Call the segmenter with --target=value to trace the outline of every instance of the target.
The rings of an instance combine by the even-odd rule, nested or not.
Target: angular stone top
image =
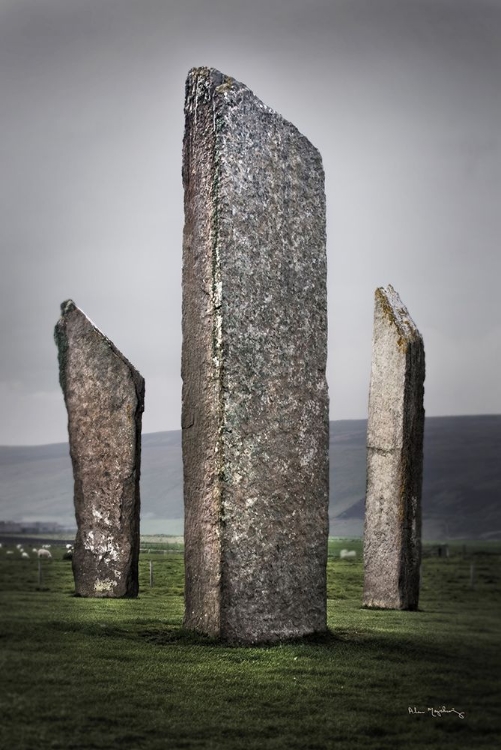
[[[139,372],[104,333],[88,318],[82,310],[78,308],[73,300],[69,299],[61,303],[61,316],[54,329],[54,338],[58,349],[60,385],[65,392],[66,360],[68,345],[67,325],[70,325],[76,335],[95,335],[97,340],[119,359],[131,373],[138,394],[144,392],[144,380]]]
[[[185,115],[195,114],[198,104],[207,102],[220,98],[233,103],[239,103],[245,96],[250,94],[253,98],[256,105],[266,112],[277,115],[275,111],[258,99],[247,86],[213,68],[205,67],[196,67],[189,71],[186,82]]]
[[[213,129],[217,132],[221,127],[220,119],[225,111],[229,112],[236,108],[240,118],[243,114],[247,119],[249,128],[251,129],[252,118],[256,116],[253,109],[277,119],[289,129],[291,133],[307,142],[310,148],[314,148],[305,136],[301,134],[297,127],[259,99],[246,85],[221,72],[216,69],[207,67],[197,67],[190,70],[186,79],[185,102],[184,112],[186,117],[192,116],[196,122],[198,105],[213,103]],[[253,131],[256,141],[251,140],[246,144],[250,147],[258,146],[267,148],[265,143],[259,143],[260,138],[259,127]],[[314,149],[317,154],[321,166],[321,158],[318,150]],[[237,123],[241,127],[242,123],[241,118]]]
[[[393,287],[389,284],[387,288],[378,288],[375,293],[374,323],[367,440],[368,447],[384,450],[396,449],[400,450],[404,440],[404,425],[412,410],[409,403],[420,401],[422,409],[422,394],[425,371],[423,339],[408,311]]]
[[[394,324],[402,340],[398,343],[403,345],[422,338],[418,329],[411,317],[406,307],[401,300],[395,289],[390,284],[386,288],[382,287],[378,288],[375,293],[376,306],[386,315],[390,322]]]

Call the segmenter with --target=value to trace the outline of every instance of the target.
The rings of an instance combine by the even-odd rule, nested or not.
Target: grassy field
[[[322,637],[268,647],[230,647],[183,631],[183,555],[175,549],[161,555],[167,544],[143,540],[140,567],[141,596],[136,600],[95,600],[74,598],[71,562],[62,559],[64,548],[51,548],[55,558],[44,563],[42,586],[38,584],[37,561],[0,548],[0,747],[11,750],[122,748],[164,750],[205,748],[213,750],[301,750],[417,748],[498,748],[501,734],[500,707],[501,654],[500,643],[501,587],[501,543],[449,545],[449,557],[437,557],[437,545],[426,545],[420,611],[411,613],[361,609],[362,577],[361,540],[331,540],[329,550],[328,605],[330,634]],[[339,549],[357,549],[357,560],[339,560]],[[149,585],[150,559],[153,565],[154,586]],[[475,565],[474,587],[471,583],[471,564]]]

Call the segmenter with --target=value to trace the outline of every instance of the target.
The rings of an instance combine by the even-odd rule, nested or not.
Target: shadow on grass
[[[50,624],[51,630],[77,633],[92,638],[125,640],[129,642],[147,643],[156,648],[181,647],[191,648],[198,647],[218,651],[236,650],[241,651],[243,656],[246,652],[264,652],[287,648],[313,658],[323,659],[330,656],[335,656],[339,649],[356,651],[359,656],[365,655],[379,660],[398,662],[404,657],[418,661],[422,659],[424,648],[428,658],[432,658],[437,665],[450,663],[452,642],[448,642],[443,647],[429,642],[426,636],[415,634],[404,637],[391,632],[384,635],[369,630],[337,629],[305,636],[300,638],[269,642],[249,644],[241,644],[207,636],[184,628],[155,621],[148,623],[143,622],[139,623],[130,622],[121,626],[113,624],[93,623],[63,623],[56,621]]]

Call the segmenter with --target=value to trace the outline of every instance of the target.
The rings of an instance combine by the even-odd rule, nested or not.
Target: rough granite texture
[[[185,220],[183,262],[183,342],[182,357],[183,401],[182,412],[185,509],[186,627],[235,642],[248,643],[288,639],[326,630],[326,570],[328,527],[328,394],[325,373],[327,350],[327,319],[324,176],[320,154],[296,128],[258,100],[246,86],[208,67],[190,70],[186,85],[183,179],[185,194]]]
[[[364,605],[368,607],[415,610],[418,606],[421,551],[421,498],[423,455],[425,357],[422,337],[394,289],[390,286],[376,290],[367,443],[367,483],[364,538]]]
[[[144,409],[144,380],[129,362],[72,301],[68,300],[61,305],[62,313],[54,332],[59,357],[60,381],[67,409],[70,450],[74,477],[74,499],[77,529],[73,558],[73,568],[76,595],[88,597],[136,597],[138,589],[139,523],[140,501],[139,487],[142,413]]]

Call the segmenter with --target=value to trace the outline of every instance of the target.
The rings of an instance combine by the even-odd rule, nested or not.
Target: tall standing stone
[[[144,380],[131,364],[72,301],[68,300],[61,305],[62,314],[55,328],[55,338],[58,349],[60,379],[68,414],[69,439],[74,478],[74,499],[77,529],[73,558],[73,568],[76,595],[90,597],[136,597],[138,590],[139,523],[140,500],[139,487],[142,413],[144,409]]]
[[[183,265],[183,400],[182,415],[185,513],[186,627],[237,642],[274,641],[326,630],[326,568],[328,525],[328,395],[325,375],[327,344],[325,218],[324,176],[320,154],[296,128],[256,98],[247,87],[211,68],[191,69],[186,84],[183,178],[185,193],[185,219]]]
[[[419,576],[421,556],[421,500],[423,453],[425,356],[422,337],[395,290],[390,286],[376,289],[367,443],[367,484],[364,539],[364,606],[397,609],[417,609],[419,596]]]

